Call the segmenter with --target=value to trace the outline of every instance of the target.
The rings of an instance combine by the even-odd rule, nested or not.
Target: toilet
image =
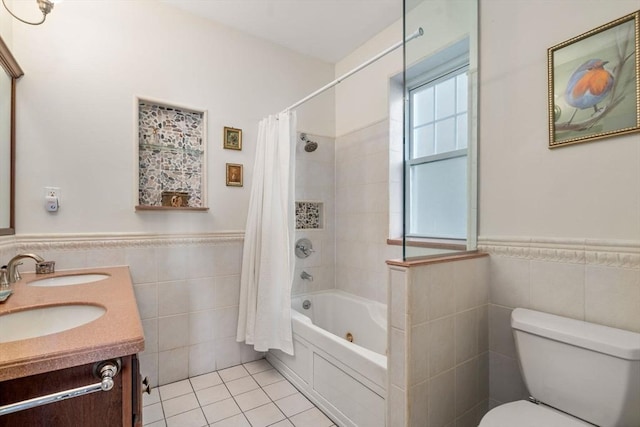
[[[594,427],[640,427],[640,334],[526,309],[518,308],[512,312],[511,321],[522,374],[531,398],[502,405],[491,410],[482,419],[478,427]]]

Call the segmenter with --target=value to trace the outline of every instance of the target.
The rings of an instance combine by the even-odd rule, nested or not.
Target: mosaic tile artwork
[[[303,201],[301,202],[296,202],[295,206],[296,220],[296,229],[322,229],[322,202],[309,202]]]
[[[138,106],[139,118],[138,126],[139,132],[139,204],[143,206],[161,206],[162,191],[180,191],[189,193],[188,207],[204,207],[202,190],[204,155],[204,113],[184,110],[179,108],[155,104],[145,101],[140,101]]]

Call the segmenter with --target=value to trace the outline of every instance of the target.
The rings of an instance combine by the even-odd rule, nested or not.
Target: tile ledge
[[[472,251],[464,251],[453,254],[441,254],[422,257],[418,257],[413,259],[401,260],[387,260],[386,263],[390,266],[409,267],[413,267],[432,264],[457,261],[482,257],[489,256],[489,254],[474,250]]]

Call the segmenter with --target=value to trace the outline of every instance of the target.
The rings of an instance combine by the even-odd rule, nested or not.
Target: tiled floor
[[[264,359],[166,385],[153,389],[151,395],[144,394],[143,421],[145,427],[266,427],[327,427],[334,426],[333,422],[327,417],[296,389]]]

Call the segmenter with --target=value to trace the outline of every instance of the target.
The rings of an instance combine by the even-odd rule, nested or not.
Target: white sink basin
[[[104,280],[110,277],[109,275],[101,273],[87,273],[85,274],[78,274],[62,275],[54,277],[33,280],[33,281],[27,283],[28,286],[38,286],[42,287],[53,286],[62,286],[84,284]]]
[[[0,343],[3,343],[44,336],[64,331],[87,324],[101,317],[106,312],[106,308],[96,305],[74,304],[61,305],[32,308],[0,315]]]

